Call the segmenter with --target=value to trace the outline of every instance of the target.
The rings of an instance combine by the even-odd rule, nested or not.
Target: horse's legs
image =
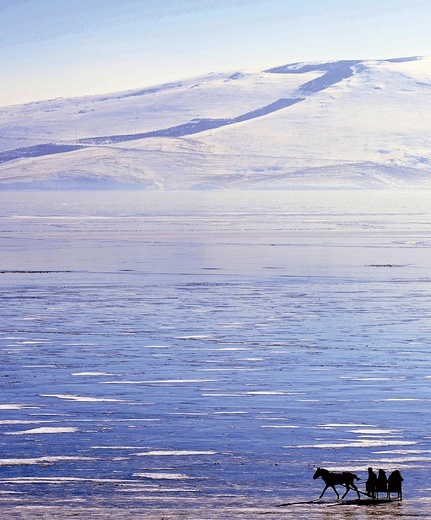
[[[326,484],[326,485],[321,494],[319,498],[322,498],[326,490],[330,487],[332,487],[332,488],[336,494],[338,499],[340,498],[338,493],[334,485]]]
[[[358,489],[356,485],[354,484],[351,485],[354,490],[356,491],[358,498],[359,500],[360,498],[360,494]]]
[[[346,484],[346,492],[342,495],[341,499],[345,499],[343,498],[347,495],[351,488],[350,488],[349,484]]]
[[[322,498],[325,492],[329,486],[327,485],[326,485],[320,495],[319,498]]]
[[[336,493],[337,497],[337,499],[341,499],[340,498],[339,494],[334,485],[331,486],[335,493]]]
[[[352,484],[346,484],[346,492],[342,495],[341,499],[343,499],[348,493],[351,489],[355,490],[359,499],[360,499],[360,495],[359,491],[357,487],[354,483],[350,483]]]
[[[326,490],[328,489],[329,485],[328,483],[327,486],[326,484],[322,492],[323,493],[321,493],[319,498],[322,498]]]

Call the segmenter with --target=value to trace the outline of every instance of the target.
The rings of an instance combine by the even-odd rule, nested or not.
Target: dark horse
[[[317,469],[313,476],[313,479],[322,478],[325,484],[325,486],[319,498],[322,498],[326,490],[331,486],[336,494],[338,499],[340,498],[339,494],[335,487],[337,485],[342,485],[346,487],[346,491],[341,498],[343,499],[351,489],[355,490],[359,499],[360,497],[359,491],[354,483],[354,480],[359,480],[358,476],[350,472],[335,473],[322,468],[317,468]]]

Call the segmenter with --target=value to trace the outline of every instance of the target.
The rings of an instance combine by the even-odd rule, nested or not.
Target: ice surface
[[[78,193],[12,192],[0,194],[0,295],[2,303],[0,335],[0,429],[2,485],[0,496],[0,517],[32,519],[39,513],[47,518],[126,518],[261,518],[263,513],[318,520],[336,514],[358,518],[376,514],[353,505],[336,505],[330,497],[318,505],[314,502],[324,486],[311,478],[316,466],[357,472],[362,491],[367,468],[400,469],[404,477],[404,504],[381,504],[378,511],[388,518],[429,514],[428,480],[431,467],[429,317],[431,313],[430,201],[428,192],[323,191]]]

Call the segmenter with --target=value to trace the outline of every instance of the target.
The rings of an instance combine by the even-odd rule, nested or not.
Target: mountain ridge
[[[241,72],[209,75],[153,87],[97,96],[51,100],[0,108],[0,189],[25,187],[56,188],[71,186],[129,187],[163,189],[233,188],[346,187],[431,187],[431,154],[428,150],[426,135],[431,132],[431,58],[409,57],[380,60],[351,60],[293,63],[255,73]],[[351,173],[362,168],[363,176]],[[339,168],[345,168],[345,175],[340,175]]]

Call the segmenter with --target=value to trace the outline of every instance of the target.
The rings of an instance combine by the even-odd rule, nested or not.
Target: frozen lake
[[[9,518],[126,518],[255,519],[265,514],[297,519],[431,517],[431,346],[431,200],[429,192],[257,191],[245,192],[0,192],[0,446],[0,515]],[[324,482],[311,479],[316,467],[353,471],[360,476],[359,489],[364,490],[368,465],[389,472],[400,468],[404,478],[404,502],[369,507],[337,504],[331,490],[316,504]]]

